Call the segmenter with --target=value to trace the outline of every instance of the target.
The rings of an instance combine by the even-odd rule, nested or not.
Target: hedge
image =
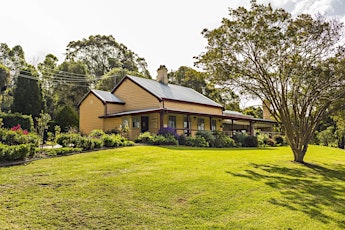
[[[29,131],[33,131],[34,126],[34,122],[32,117],[28,115],[24,115],[17,113],[12,114],[4,113],[0,113],[0,118],[2,118],[3,126],[4,128],[8,128],[9,129],[20,124],[22,129],[25,129]]]

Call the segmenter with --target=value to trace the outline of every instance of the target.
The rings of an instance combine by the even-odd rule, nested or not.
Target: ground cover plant
[[[207,229],[211,228],[222,229],[345,229],[345,154],[344,150],[319,146],[310,146],[310,151],[305,160],[311,164],[304,165],[291,162],[291,150],[287,147],[239,149],[197,148],[177,146],[162,147],[152,146],[136,146],[126,148],[110,149],[36,161],[25,165],[0,168],[0,229]]]

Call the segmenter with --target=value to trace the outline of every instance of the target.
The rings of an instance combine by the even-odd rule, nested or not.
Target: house
[[[261,126],[271,128],[274,122],[267,120],[259,120],[245,115],[230,113],[224,110],[223,106],[204,96],[193,89],[168,83],[167,70],[166,66],[159,66],[157,80],[146,79],[132,76],[126,76],[119,82],[111,92],[96,90],[91,90],[82,100],[79,104],[80,126],[80,131],[85,134],[89,134],[93,129],[100,129],[107,131],[124,127],[128,127],[128,134],[130,139],[134,139],[141,133],[148,131],[152,133],[157,133],[159,129],[168,127],[176,130],[177,134],[195,135],[198,130],[216,130],[223,131],[223,126],[231,134],[236,131],[246,131],[253,135],[254,124],[265,124]]]

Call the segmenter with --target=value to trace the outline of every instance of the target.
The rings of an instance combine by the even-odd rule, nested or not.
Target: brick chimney
[[[168,77],[167,75],[168,71],[165,65],[160,65],[160,66],[157,71],[157,81],[165,85],[168,85]]]
[[[272,120],[270,111],[269,110],[269,109],[271,105],[269,101],[268,100],[264,100],[262,104],[263,115],[263,119],[270,120]]]

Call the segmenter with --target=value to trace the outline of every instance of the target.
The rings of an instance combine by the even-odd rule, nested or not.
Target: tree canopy
[[[200,72],[190,67],[182,66],[176,71],[169,72],[169,79],[170,83],[187,87],[191,88],[202,94],[223,105],[226,109],[238,111],[240,110],[239,105],[239,96],[235,94],[232,88],[223,89],[215,86],[213,83],[208,81],[208,77],[207,73]]]
[[[141,73],[145,76],[150,77],[149,72],[147,69],[147,64],[144,58],[140,57],[135,53],[129,49],[123,44],[117,42],[113,36],[108,36],[94,35],[96,36],[91,36],[87,39],[78,40],[69,42],[66,51],[66,60],[73,61],[80,61],[84,63],[88,66],[91,75],[93,75],[97,79],[105,74],[114,68],[120,68]]]
[[[27,115],[31,115],[34,117],[38,117],[40,113],[43,108],[42,98],[42,94],[40,85],[38,81],[38,74],[36,70],[33,66],[27,66],[26,68],[21,70],[19,75],[16,81],[16,86],[14,90],[13,103],[11,108],[12,112],[18,112]]]
[[[294,154],[294,161],[299,162],[304,162],[304,157],[311,139],[320,121],[334,110],[339,110],[344,103],[334,104],[345,97],[345,79],[344,68],[345,64],[342,46],[343,38],[343,25],[335,20],[327,20],[320,16],[313,17],[304,13],[294,18],[283,9],[274,9],[269,5],[261,5],[252,0],[250,10],[243,7],[236,9],[230,9],[228,18],[223,19],[220,27],[210,31],[206,29],[202,32],[208,42],[207,51],[198,57],[196,64],[204,68],[212,76],[212,80],[225,87],[236,86],[268,103],[268,107],[273,117],[283,125],[287,139]]]

